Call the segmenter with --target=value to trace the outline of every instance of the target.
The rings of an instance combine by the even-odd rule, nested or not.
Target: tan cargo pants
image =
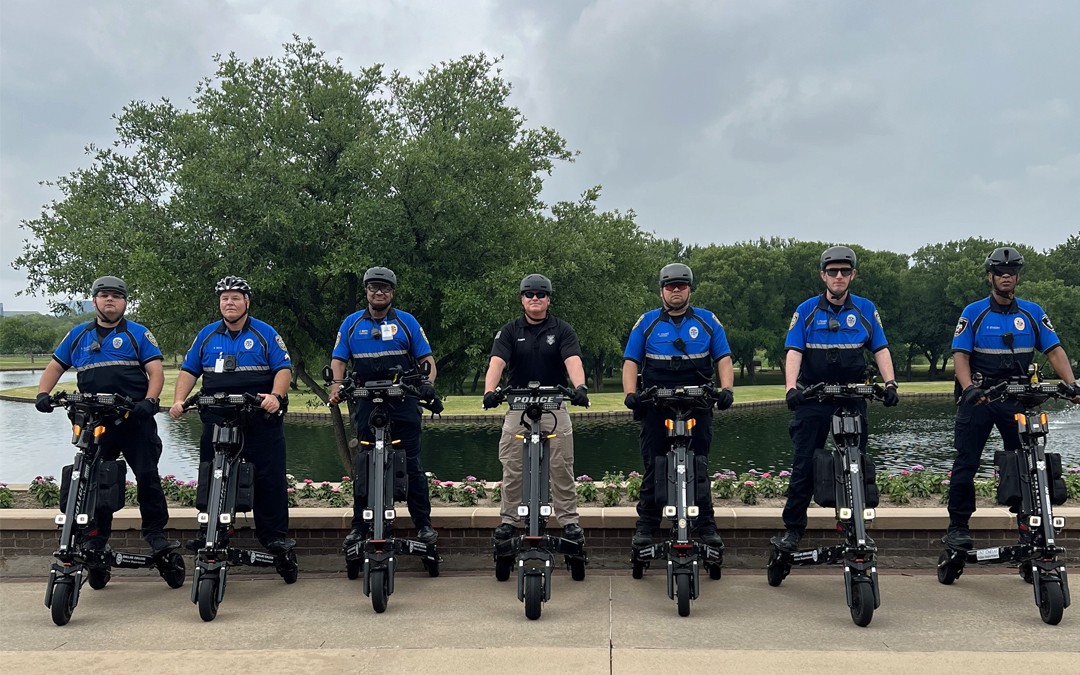
[[[561,527],[578,522],[576,485],[573,472],[574,456],[573,431],[569,413],[565,410],[557,410],[552,414],[545,414],[541,422],[542,433],[550,434],[552,429],[556,429],[556,438],[549,439],[549,457],[551,506],[555,518]],[[524,433],[524,426],[521,422],[521,411],[510,411],[505,415],[499,447],[499,458],[503,468],[503,482],[501,500],[501,519],[503,523],[519,524],[517,509],[521,503],[523,490],[523,441],[514,435]]]

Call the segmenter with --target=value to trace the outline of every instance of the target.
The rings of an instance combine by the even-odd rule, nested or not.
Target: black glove
[[[501,403],[500,398],[494,391],[489,391],[484,394],[483,401],[483,405],[484,409],[489,409],[497,407]]]
[[[425,381],[418,387],[419,399],[430,402],[437,398],[437,394],[434,386],[430,381]]]
[[[1075,381],[1070,385],[1064,385],[1064,393],[1071,398],[1074,398],[1080,396],[1080,381]]]
[[[580,385],[575,389],[570,398],[570,401],[574,406],[589,407],[589,399],[586,385]]]
[[[884,391],[883,402],[885,407],[893,407],[899,404],[899,398],[896,386],[887,386]]]
[[[724,388],[718,393],[715,405],[718,410],[726,410],[732,406],[734,399],[733,390],[729,388]]]
[[[136,419],[143,421],[150,419],[158,412],[158,399],[143,399],[135,404],[133,408],[133,414]]]
[[[805,398],[802,391],[797,388],[792,388],[787,391],[785,399],[789,409],[793,411],[797,408],[805,403]]]
[[[444,409],[444,405],[441,400],[436,397],[430,401],[432,407],[428,408],[433,415],[438,415],[442,413]]]
[[[964,405],[969,405],[976,404],[986,396],[985,391],[973,384],[965,388],[960,398],[959,404]]]
[[[53,413],[53,407],[51,404],[51,398],[49,393],[45,392],[39,392],[36,397],[35,406],[38,411],[44,413]]]
[[[629,409],[635,411],[641,406],[642,402],[640,393],[636,392],[629,392],[624,399],[624,405]]]

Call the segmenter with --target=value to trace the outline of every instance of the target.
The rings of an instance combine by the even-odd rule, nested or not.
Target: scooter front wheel
[[[874,596],[873,589],[869,581],[852,580],[851,585],[851,604],[850,611],[853,622],[860,627],[865,627],[872,621],[874,610]]]
[[[961,574],[963,567],[963,563],[959,563],[955,561],[947,550],[941,554],[938,559],[937,576],[939,582],[944,585],[951,585]]]
[[[779,587],[790,571],[790,566],[782,561],[779,553],[774,552],[770,557],[766,567],[768,584],[773,587]]]
[[[218,579],[212,575],[200,577],[198,589],[198,604],[200,617],[203,621],[207,622],[215,620],[219,605],[217,590]]]
[[[72,578],[61,578],[56,580],[52,591],[51,604],[51,613],[53,622],[59,626],[65,626],[70,620],[75,607],[74,588],[74,582]]]
[[[1059,581],[1055,579],[1046,582],[1040,583],[1040,605],[1039,603],[1040,616],[1044,623],[1051,625],[1057,625],[1062,620],[1064,608],[1064,597],[1062,587]]]
[[[533,575],[527,575],[524,580],[524,600],[526,617],[531,620],[535,620],[540,617],[542,609],[544,590],[543,584],[544,580],[542,574],[535,574]]]
[[[386,611],[389,596],[387,570],[383,569],[371,570],[369,574],[370,593],[373,607],[376,613],[382,613]]]
[[[173,551],[159,567],[159,573],[165,581],[169,587],[174,589],[183,587],[186,575],[186,565],[183,557],[179,552]]]
[[[691,599],[690,596],[690,583],[691,579],[689,574],[680,574],[676,576],[676,591],[678,611],[679,616],[685,617],[689,615]]]

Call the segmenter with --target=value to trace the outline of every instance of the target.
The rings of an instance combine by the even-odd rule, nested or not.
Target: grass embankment
[[[766,384],[762,385],[736,385],[735,390],[735,401],[739,403],[783,399],[785,391],[782,384]],[[444,415],[475,415],[484,413],[481,395],[451,395],[444,400],[445,408]],[[590,393],[590,412],[601,412],[624,411],[623,395],[616,385],[607,385],[605,393]],[[314,393],[305,388],[290,393],[290,410],[294,412],[327,413],[327,408]],[[952,391],[952,381],[901,382],[901,393],[946,393]],[[165,384],[161,398],[162,408],[169,408],[173,402],[173,393],[178,372],[170,368],[165,370]],[[37,394],[37,385],[3,390],[0,394],[32,400]],[[73,383],[62,383],[55,391],[73,389]],[[571,412],[583,412],[579,409],[570,407]]]

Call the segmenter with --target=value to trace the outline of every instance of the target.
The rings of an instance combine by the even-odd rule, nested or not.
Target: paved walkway
[[[190,600],[190,580],[179,590],[169,590],[159,578],[117,577],[101,592],[85,586],[70,625],[55,627],[43,603],[44,579],[0,582],[0,660],[6,672],[43,672],[75,667],[84,672],[123,671],[191,673],[202,667],[244,673],[310,672],[569,673],[749,672],[954,672],[1023,672],[1044,668],[1073,673],[1080,658],[1080,607],[1068,608],[1060,626],[1042,624],[1029,587],[1013,570],[970,570],[952,587],[941,586],[932,573],[887,572],[881,576],[882,605],[867,629],[852,624],[843,596],[840,568],[795,569],[779,589],[768,587],[763,571],[735,571],[714,582],[703,576],[703,593],[684,619],[664,593],[664,575],[649,569],[644,580],[633,580],[628,573],[596,573],[574,583],[562,569],[556,575],[550,600],[538,621],[528,621],[511,583],[498,583],[491,574],[449,574],[433,579],[414,571],[407,560],[385,614],[375,614],[358,581],[348,581],[343,574],[303,574],[296,585],[234,569],[216,621],[204,624]]]

